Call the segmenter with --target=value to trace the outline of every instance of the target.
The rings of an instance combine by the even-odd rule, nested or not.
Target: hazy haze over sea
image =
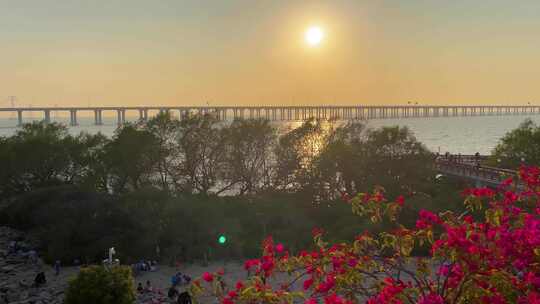
[[[540,124],[540,116],[517,115],[517,116],[452,117],[442,118],[418,118],[396,119],[377,119],[368,121],[368,126],[374,128],[393,125],[408,126],[414,133],[418,140],[424,143],[430,150],[435,151],[468,154],[479,152],[483,154],[489,154],[496,145],[499,139],[507,132],[515,128],[527,117]],[[93,126],[93,117],[78,117],[79,126],[68,128],[72,134],[77,134],[82,131],[93,133],[101,132],[106,135],[111,136],[116,128],[116,116],[103,116],[103,126]],[[16,120],[11,117],[0,117],[0,136],[10,136],[16,131]],[[34,112],[34,116],[25,116],[25,122],[42,119],[41,115]],[[67,124],[70,122],[68,117],[53,117],[51,120]],[[293,127],[300,124],[297,122],[278,122],[278,124],[288,124]],[[129,117],[125,120],[136,121],[137,116]]]

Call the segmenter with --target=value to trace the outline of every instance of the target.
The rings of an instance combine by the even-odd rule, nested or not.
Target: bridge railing
[[[435,163],[438,170],[443,173],[459,176],[492,183],[499,183],[510,177],[514,178],[518,175],[517,171],[481,165],[477,162],[469,162],[472,158],[468,158],[468,161],[456,162],[448,160],[437,159]],[[479,158],[474,158],[475,161]]]
[[[448,162],[457,163],[472,164],[481,163],[489,159],[489,156],[485,155],[481,155],[455,154],[440,154],[436,156],[436,161]]]

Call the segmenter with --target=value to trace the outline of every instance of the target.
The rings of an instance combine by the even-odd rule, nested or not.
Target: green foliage
[[[123,192],[129,189],[137,189],[150,184],[150,180],[153,172],[153,167],[158,160],[157,138],[150,132],[139,128],[135,125],[128,124],[117,130],[112,140],[105,148],[105,155],[104,164],[110,171],[111,181],[115,192]]]
[[[503,167],[511,169],[517,169],[521,164],[534,165],[540,165],[540,127],[531,120],[528,119],[521,123],[519,127],[507,133],[500,141],[493,151],[490,161],[491,164],[499,167]]]
[[[69,304],[132,304],[135,300],[135,294],[134,283],[130,268],[125,266],[115,266],[108,268],[101,266],[89,266],[91,267],[82,268],[77,277],[70,282],[66,294],[64,303]]]
[[[229,170],[225,177],[228,184],[239,186],[239,195],[250,194],[255,194],[271,187],[272,165],[272,150],[275,146],[276,136],[276,131],[267,120],[236,120],[226,129],[227,145],[227,163]]]
[[[127,249],[127,245],[136,241],[137,237],[134,233],[135,223],[125,210],[121,208],[114,198],[106,194],[78,190],[70,186],[61,186],[36,190],[18,197],[0,212],[0,225],[7,225],[19,228],[30,232],[43,242],[46,260],[51,261],[62,259],[65,265],[76,259],[88,262],[99,261],[105,256],[107,248],[116,245]],[[120,257],[123,253],[120,249]]]
[[[100,134],[96,135],[82,134],[76,137],[69,135],[65,126],[55,123],[49,124],[42,122],[36,122],[27,124],[12,137],[0,139],[0,188],[0,193],[4,198],[9,196],[31,191],[37,188],[66,184],[86,184],[92,174],[96,178],[96,172],[91,172],[91,165],[95,163],[96,154],[99,154],[106,139]]]
[[[268,120],[237,120],[228,125],[218,121],[213,115],[185,115],[182,120],[173,120],[168,113],[162,113],[146,122],[123,125],[110,140],[101,134],[70,136],[62,125],[37,123],[27,125],[14,136],[0,139],[0,194],[6,207],[0,214],[0,223],[27,230],[43,241],[47,260],[63,259],[66,264],[77,258],[89,262],[102,260],[106,248],[115,246],[122,261],[127,263],[142,258],[156,258],[156,249],[159,245],[162,258],[189,260],[208,258],[235,258],[252,256],[257,253],[260,240],[270,233],[293,250],[309,246],[311,240],[307,237],[314,226],[324,228],[335,241],[349,239],[359,230],[377,231],[391,224],[387,222],[374,223],[354,217],[341,200],[341,195],[368,191],[379,184],[389,198],[403,193],[408,203],[399,220],[409,226],[414,226],[413,216],[420,208],[439,210],[456,188],[454,184],[434,184],[431,154],[406,128],[395,127],[370,130],[363,123],[351,122],[337,126],[332,122],[310,119],[295,129],[278,134],[276,129]],[[221,233],[227,236],[227,243],[220,247],[216,240]]]
[[[420,191],[426,191],[432,187],[435,174],[432,155],[412,134],[406,127],[385,127],[374,130],[365,130],[362,124],[351,123],[337,129],[317,160],[317,169],[320,174],[320,180],[327,184],[336,191],[341,191],[345,189],[348,193],[365,192],[377,186],[383,186],[387,194],[393,195],[404,194],[410,194]]]
[[[254,197],[220,197],[189,194],[173,197],[167,192],[151,188],[144,188],[118,196],[79,190],[70,186],[65,186],[38,190],[18,197],[0,212],[0,225],[6,225],[25,230],[42,240],[45,257],[48,261],[61,259],[65,265],[77,259],[87,262],[100,262],[106,255],[106,249],[113,246],[117,249],[118,256],[123,263],[132,263],[142,258],[157,259],[155,247],[160,246],[162,262],[202,260],[205,256],[209,259],[233,259],[257,256],[261,241],[266,235],[273,235],[275,239],[287,244],[292,252],[311,246],[310,232],[313,227],[319,227],[328,232],[328,239],[335,242],[353,238],[358,232],[367,230],[377,232],[396,224],[385,221],[373,223],[368,219],[359,218],[350,212],[350,205],[340,200],[313,202],[311,197],[299,194],[271,193]],[[463,210],[462,205],[448,206],[447,201],[453,197],[459,200],[459,194],[455,193],[456,184],[437,185],[429,195],[422,193],[406,197],[406,203],[398,220],[408,227],[414,227],[416,213],[421,209],[438,211],[449,208]],[[215,242],[222,233],[227,236],[227,243],[222,246]]]

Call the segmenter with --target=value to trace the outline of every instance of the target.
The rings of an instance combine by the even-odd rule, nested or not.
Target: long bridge
[[[25,112],[42,112],[44,122],[51,122],[51,112],[65,112],[70,114],[70,126],[78,126],[78,112],[93,112],[95,125],[103,124],[103,112],[115,112],[119,126],[126,122],[126,112],[138,113],[139,120],[147,120],[151,111],[166,112],[177,112],[181,118],[190,113],[212,114],[218,119],[223,121],[237,118],[266,119],[273,121],[300,121],[310,118],[344,120],[357,120],[395,118],[420,118],[443,117],[476,116],[527,115],[540,115],[540,106],[532,105],[516,105],[512,106],[488,105],[434,106],[436,105],[366,106],[368,105],[337,106],[107,106],[85,107],[18,107],[0,108],[0,112],[17,113],[18,125],[22,125]]]

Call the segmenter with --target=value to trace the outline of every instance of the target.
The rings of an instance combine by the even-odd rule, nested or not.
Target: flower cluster
[[[438,214],[421,209],[415,227],[409,228],[398,225],[398,229],[376,235],[364,231],[349,243],[329,244],[323,241],[324,231],[320,229],[312,230],[317,249],[300,251],[297,255],[290,255],[283,244],[276,244],[271,237],[264,239],[261,258],[246,261],[244,266],[250,275],[247,280],[238,282],[231,290],[224,290],[222,282],[223,272],[205,273],[191,285],[191,292],[196,296],[206,293],[218,297],[223,304],[244,303],[267,303],[304,302],[308,304],[348,304],[364,302],[371,304],[403,304],[407,303],[432,304],[455,303],[540,303],[540,169],[520,168],[519,180],[507,179],[497,188],[474,188],[463,191],[469,214],[455,214],[449,211]],[[386,200],[383,189],[377,189],[373,193],[342,197],[351,205],[353,213],[370,218],[374,222],[387,218],[394,222],[400,210],[406,206],[404,197],[400,196],[393,200]],[[415,257],[410,254],[416,248],[426,248],[430,248],[428,257]]]

